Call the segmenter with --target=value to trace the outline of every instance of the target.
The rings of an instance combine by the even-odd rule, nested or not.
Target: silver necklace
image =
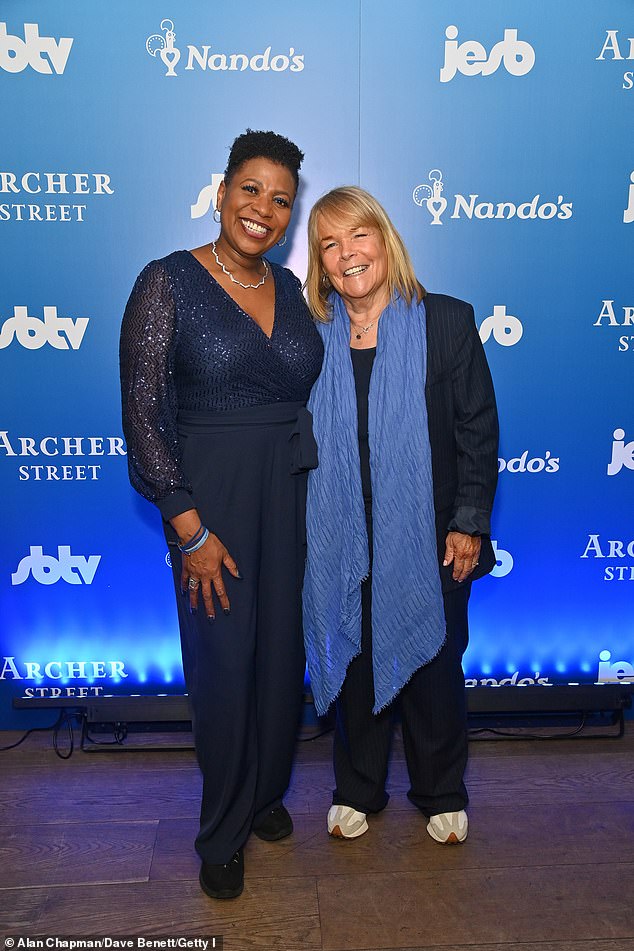
[[[374,325],[377,320],[373,320],[372,322],[365,327],[355,328],[361,331],[354,334],[357,340],[361,339],[362,334],[367,334]]]
[[[269,273],[269,267],[267,261],[264,259],[261,259],[265,269],[264,274],[260,281],[256,284],[245,284],[239,281],[225,265],[220,260],[217,254],[216,247],[216,242],[212,240],[211,245],[212,252],[216,262],[224,274],[228,276],[232,282],[245,289],[257,289],[263,285]]]

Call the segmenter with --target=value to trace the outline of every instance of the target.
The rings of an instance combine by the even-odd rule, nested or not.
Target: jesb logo
[[[40,36],[38,23],[24,23],[24,39],[8,33],[6,22],[0,22],[0,69],[13,73],[18,73],[30,67],[40,74],[63,74],[66,66],[73,42],[73,38],[63,37],[58,40],[52,37]]]
[[[521,320],[512,314],[507,314],[505,305],[494,305],[493,314],[484,319],[480,327],[479,334],[483,345],[487,342],[492,334],[497,343],[506,347],[515,346],[523,336],[523,326]]]
[[[627,661],[612,661],[612,655],[609,650],[605,649],[600,652],[599,657],[597,680],[598,683],[605,683],[634,682],[634,666]]]
[[[27,306],[14,306],[14,315],[6,320],[0,329],[0,350],[8,347],[16,339],[25,349],[36,350],[47,344],[58,350],[79,349],[90,319],[86,317],[71,318],[67,317],[58,317],[56,306],[43,306],[44,319],[28,316]]]
[[[504,39],[495,44],[488,55],[484,46],[477,41],[469,40],[458,44],[458,29],[454,24],[446,27],[445,56],[444,64],[440,71],[440,81],[444,83],[451,81],[458,72],[469,77],[480,75],[487,76],[496,72],[502,63],[509,74],[516,76],[524,76],[533,68],[535,61],[535,53],[533,48],[528,42],[518,39],[518,29],[504,29]]]
[[[98,566],[101,559],[101,555],[91,555],[87,557],[71,554],[70,546],[58,546],[58,557],[44,554],[42,546],[31,546],[29,554],[20,561],[16,570],[11,576],[12,585],[16,586],[24,583],[30,575],[40,584],[51,585],[63,580],[70,584],[76,585],[84,583],[88,585],[92,583]]]
[[[634,440],[625,443],[625,431],[621,428],[617,428],[613,433],[612,456],[611,460],[607,468],[607,476],[613,476],[619,473],[624,466],[628,469],[634,470]]]
[[[169,19],[163,19],[160,25],[160,29],[164,32],[164,36],[160,34],[154,34],[148,37],[146,41],[146,49],[149,54],[154,57],[158,54],[166,67],[166,76],[176,76],[175,67],[178,63],[181,57],[181,52],[175,45],[176,34],[175,34],[173,21]]]

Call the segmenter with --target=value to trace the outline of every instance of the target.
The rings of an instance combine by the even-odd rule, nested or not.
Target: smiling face
[[[333,288],[340,294],[349,310],[363,312],[385,307],[390,300],[387,282],[388,260],[384,241],[378,229],[373,226],[352,226],[352,222],[325,215],[319,215],[317,223],[321,265]]]
[[[289,223],[296,189],[292,174],[286,167],[264,158],[253,158],[242,163],[236,170],[228,183],[222,182],[218,190],[217,207],[221,214],[221,231],[217,245],[226,250],[236,259],[259,257],[281,240]]]

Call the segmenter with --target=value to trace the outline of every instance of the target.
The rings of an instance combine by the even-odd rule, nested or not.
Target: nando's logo
[[[177,36],[174,23],[171,19],[165,18],[160,23],[161,32],[150,35],[146,41],[146,52],[155,59],[159,59],[165,67],[166,77],[176,77],[180,70],[189,71],[199,70],[215,72],[241,72],[245,71],[282,73],[286,72],[295,73],[304,71],[304,54],[300,53],[292,46],[287,50],[275,50],[272,44],[257,52],[229,52],[215,50],[210,43],[188,44],[183,51],[176,43]]]
[[[449,201],[444,193],[445,187],[441,169],[432,169],[427,176],[427,181],[415,186],[412,193],[414,203],[428,212],[432,225],[443,225],[442,219],[447,210],[451,209],[450,218],[477,220],[487,219],[502,220],[516,219],[521,220],[567,220],[573,216],[573,202],[564,200],[564,195],[560,194],[554,199],[544,199],[539,193],[529,199],[517,201],[506,200],[502,201],[475,193],[466,194],[459,193],[453,194],[453,201]]]

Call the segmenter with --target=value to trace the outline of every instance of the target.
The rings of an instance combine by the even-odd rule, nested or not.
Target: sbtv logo
[[[36,582],[45,585],[52,585],[62,580],[69,584],[77,585],[84,584],[89,585],[93,582],[101,557],[100,555],[90,555],[86,557],[79,555],[72,555],[70,546],[58,546],[57,558],[51,555],[44,554],[42,546],[30,546],[29,554],[20,560],[16,570],[11,576],[12,586],[22,585],[31,575]]]
[[[459,31],[457,26],[451,25],[445,29],[446,42],[444,64],[440,71],[440,81],[444,83],[451,81],[458,72],[467,77],[491,75],[497,71],[502,64],[508,73],[517,77],[523,76],[530,72],[535,62],[535,51],[528,42],[518,39],[518,29],[505,29],[503,38],[492,47],[489,54],[479,41],[469,40],[459,43],[458,38]]]
[[[492,200],[477,193],[464,194],[454,193],[450,218],[455,219],[465,218],[469,219],[522,220],[567,220],[573,216],[573,202],[564,201],[564,194],[557,195],[556,200],[544,199],[538,193],[528,200],[512,201],[508,200],[502,201]],[[443,225],[442,218],[449,206],[447,198],[443,196],[444,186],[442,171],[438,169],[432,169],[427,177],[431,184],[423,183],[414,187],[411,197],[415,204],[426,209],[429,213],[432,225]]]
[[[75,318],[58,316],[57,306],[43,306],[43,318],[29,316],[27,306],[14,306],[13,315],[5,320],[0,328],[0,349],[5,349],[15,340],[26,349],[37,350],[47,345],[59,350],[78,350],[81,345],[89,320],[88,316]]]
[[[242,52],[226,52],[212,51],[211,44],[196,45],[188,44],[184,70],[191,71],[197,69],[215,72],[222,71],[242,72],[248,70],[253,72],[296,73],[304,70],[304,54],[298,53],[292,45],[288,51],[274,52],[271,44],[264,51],[253,54]],[[182,51],[176,44],[176,35],[174,22],[167,18],[161,21],[160,28],[162,32],[150,35],[146,41],[146,52],[154,58],[159,58],[166,69],[165,75],[172,78],[178,75],[176,68],[181,61]]]
[[[56,74],[60,75],[64,73],[73,42],[73,38],[63,37],[58,40],[52,37],[40,36],[38,23],[25,23],[23,29],[24,38],[8,33],[6,22],[0,22],[0,69],[12,73],[18,73],[30,67],[38,73],[46,75]]]
[[[634,440],[626,442],[625,430],[621,428],[616,428],[613,433],[612,454],[611,460],[607,467],[607,475],[612,476],[617,475],[624,467],[630,470],[634,470]]]
[[[224,178],[224,173],[212,173],[210,183],[203,186],[199,193],[195,203],[190,206],[190,214],[192,219],[197,219],[205,216],[213,206],[215,210],[218,189],[220,184]]]

